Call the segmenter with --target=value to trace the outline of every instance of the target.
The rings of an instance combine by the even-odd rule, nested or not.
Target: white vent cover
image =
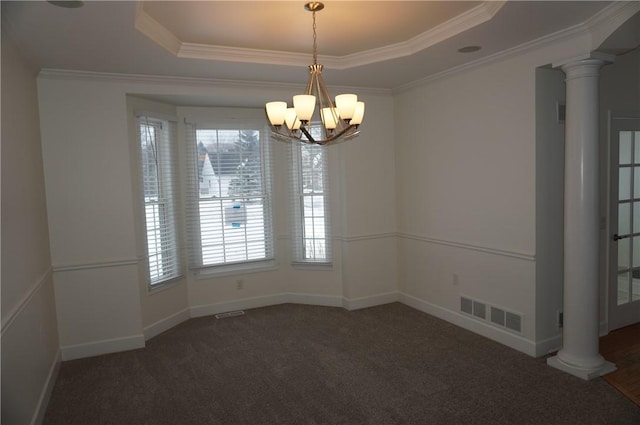
[[[490,319],[492,323],[502,326],[505,326],[505,311],[496,307],[491,307],[491,319]]]
[[[477,301],[473,301],[473,315],[480,318],[485,319],[486,317],[486,308],[485,304]]]
[[[460,306],[461,312],[469,315],[475,318],[487,321],[494,325],[519,333],[522,333],[522,325],[523,315],[507,311],[501,308],[487,304],[483,302],[466,297],[461,297],[461,302]]]
[[[505,325],[507,328],[517,332],[521,332],[521,316],[513,313],[507,312],[506,313],[506,323]]]
[[[472,300],[467,298],[461,297],[461,311],[468,314],[473,314],[473,304]]]
[[[245,314],[244,311],[240,310],[236,310],[238,311],[232,311],[223,313],[215,314],[215,317],[218,319],[226,318],[231,317],[243,315]]]

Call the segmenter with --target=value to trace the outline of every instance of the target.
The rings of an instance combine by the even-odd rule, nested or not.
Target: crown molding
[[[497,62],[521,55],[528,52],[543,48],[556,43],[573,40],[578,40],[582,50],[577,52],[572,58],[600,55],[595,50],[604,39],[598,41],[594,35],[610,34],[632,16],[640,11],[640,2],[624,1],[617,1],[607,6],[586,21],[556,32],[499,52],[443,71],[397,87],[392,90],[394,94],[427,84],[427,83],[449,77],[488,64]],[[603,60],[612,61],[612,55],[601,54]]]
[[[333,69],[346,69],[403,57],[409,56],[450,38],[487,21],[493,18],[506,1],[496,1],[494,2],[485,2],[407,41],[386,46],[341,57],[334,57],[322,62]]]
[[[38,73],[38,79],[57,80],[83,80],[87,81],[132,84],[159,85],[166,86],[171,85],[187,87],[219,87],[243,89],[262,89],[266,88],[300,90],[300,83],[284,83],[260,81],[251,81],[222,79],[199,77],[162,76],[158,75],[114,73],[45,68]],[[391,95],[393,90],[386,88],[381,88],[346,86],[330,86],[336,90],[357,90],[359,94],[384,95]]]
[[[255,63],[274,65],[301,66],[307,66],[311,56],[308,54],[246,48],[239,48],[223,46],[199,44],[182,42],[176,54],[177,57],[191,59],[196,59],[215,60],[232,62]]]
[[[136,5],[136,12],[134,22],[134,27],[139,31],[146,35],[156,43],[175,55],[177,55],[180,49],[182,42],[177,37],[144,11],[143,6],[143,1],[138,1]]]
[[[585,22],[584,24],[586,28],[590,33],[593,45],[592,49],[597,49],[606,39],[609,36],[627,20],[640,11],[640,1],[617,1],[604,8]]]
[[[178,38],[165,27],[150,16],[144,11],[143,2],[139,1],[136,9],[135,28],[168,51],[180,58],[213,60],[234,62],[292,66],[307,66],[309,61],[309,54],[269,50],[230,47],[226,46],[200,44],[184,42]],[[506,2],[505,0],[498,1],[486,1],[475,7],[421,34],[406,41],[378,48],[342,56],[320,56],[319,61],[330,68],[343,70],[369,64],[408,56],[432,46],[485,22],[493,18]]]

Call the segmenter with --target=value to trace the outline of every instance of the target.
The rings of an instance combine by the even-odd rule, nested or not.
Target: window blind
[[[157,119],[146,115],[137,117],[139,140],[139,152],[142,189],[147,256],[147,262],[150,284],[153,286],[177,277],[181,274],[180,256],[178,246],[177,222],[178,218],[177,165],[177,136],[176,123],[170,121]]]
[[[250,263],[273,259],[272,201],[271,186],[271,166],[268,136],[261,125],[253,128],[237,125],[233,128],[218,128],[187,123],[185,127],[188,160],[187,169],[186,205],[187,225],[190,250],[190,267],[197,269],[207,268],[211,271],[223,271],[230,266],[241,267]]]
[[[289,177],[291,216],[293,218],[292,241],[293,257],[295,262],[330,263],[332,260],[328,197],[328,155],[326,146],[312,145],[299,143],[290,145],[290,170]],[[312,137],[315,130],[319,133],[320,127],[312,127]]]

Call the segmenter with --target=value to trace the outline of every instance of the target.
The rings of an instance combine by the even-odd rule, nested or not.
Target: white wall
[[[556,309],[561,304],[561,282],[547,281],[540,287],[536,272],[543,272],[557,280],[561,259],[557,258],[558,250],[548,253],[543,250],[556,239],[538,241],[536,236],[556,233],[559,218],[552,216],[559,208],[557,187],[537,187],[541,185],[563,185],[560,173],[558,158],[549,156],[553,150],[541,151],[536,134],[536,69],[562,58],[578,56],[584,49],[585,39],[574,39],[514,53],[473,68],[461,70],[405,88],[395,96],[397,196],[399,239],[399,284],[402,292],[413,305],[532,355],[544,355],[551,345],[557,344]],[[523,316],[521,335],[460,313],[460,296],[469,297]],[[552,214],[541,220],[538,202],[545,195],[553,195]],[[539,177],[551,166],[552,174]],[[546,261],[538,271],[538,258]]]
[[[130,156],[126,98],[123,94],[110,88],[108,84],[86,81],[48,81],[39,79],[38,87],[45,177],[47,184],[47,202],[60,340],[63,360],[144,346],[135,233]]]
[[[397,222],[395,203],[396,178],[395,143],[393,102],[389,99],[376,97],[365,98],[367,108],[360,136],[340,146],[340,199],[339,203],[342,208],[342,233],[341,244],[343,263],[344,296],[356,305],[372,294],[378,294],[379,301],[394,300],[397,289],[397,244],[396,240]]]
[[[334,267],[328,270],[304,269],[291,267],[288,196],[286,189],[286,148],[280,142],[274,145],[275,160],[277,267],[273,270],[209,278],[198,278],[192,273],[165,291],[149,293],[144,282],[144,235],[141,222],[132,122],[133,110],[137,108],[180,115],[193,108],[186,108],[185,98],[197,98],[196,105],[228,106],[260,109],[264,102],[293,94],[295,89],[288,85],[263,87],[259,84],[161,78],[134,77],[103,74],[44,71],[39,78],[40,108],[54,270],[63,358],[74,358],[143,346],[145,339],[189,317],[283,302],[301,302],[357,308],[397,299],[394,180],[395,176],[393,128],[383,123],[394,113],[391,92],[355,89],[368,105],[360,137],[344,144],[330,147],[331,170],[330,175],[332,218],[334,230]],[[161,96],[164,103],[139,99]],[[243,289],[237,290],[237,279],[243,280]],[[200,113],[207,114],[207,108],[200,107]]]
[[[37,72],[20,54],[4,31],[2,37],[2,201],[2,301],[2,409],[1,422],[8,424],[40,423],[60,363],[59,346],[51,267],[43,170],[35,77]]]
[[[515,58],[431,82],[402,92],[395,97],[397,191],[400,285],[401,291],[423,303],[423,309],[454,321],[464,320],[459,314],[462,295],[523,315],[523,338],[534,341],[535,324],[535,73],[530,59],[520,56]],[[505,333],[487,324],[486,332]],[[478,325],[469,321],[468,326]]]
[[[546,341],[546,348],[555,350],[561,347],[561,330],[558,325],[558,317],[551,313],[563,310],[563,293],[564,211],[564,122],[558,121],[558,105],[564,105],[566,88],[564,82],[564,73],[560,70],[539,67],[536,71],[536,246],[536,341]]]

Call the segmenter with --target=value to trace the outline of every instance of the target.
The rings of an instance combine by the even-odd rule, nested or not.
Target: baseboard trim
[[[554,353],[561,349],[563,340],[562,335],[558,335],[535,343],[535,349],[536,357],[540,357]]]
[[[313,305],[332,307],[342,307],[343,302],[343,298],[339,296],[325,295],[315,294],[293,293],[285,293],[283,295],[286,300],[285,302],[290,303]]]
[[[46,380],[31,421],[31,425],[39,425],[43,423],[48,404],[60,369],[62,359],[61,358],[61,351],[58,350],[51,366]]]
[[[564,335],[560,334],[553,337],[540,341],[536,342],[536,357],[539,357],[554,353],[562,349],[563,345],[563,336]],[[601,337],[608,334],[608,321],[603,321],[599,323],[599,336]]]
[[[601,321],[599,324],[599,337],[607,335],[609,332],[609,325],[608,321]]]
[[[81,344],[61,347],[62,360],[65,361],[111,353],[125,351],[142,348],[145,346],[145,338],[143,334],[93,342],[85,344]]]
[[[186,308],[182,310],[156,322],[148,326],[143,329],[143,333],[145,341],[150,339],[174,327],[190,318],[190,310]]]
[[[355,298],[350,299],[345,297],[343,299],[342,306],[346,309],[351,311],[390,303],[399,301],[400,297],[400,293],[397,291],[391,291],[393,292],[384,293],[370,296]]]
[[[533,342],[522,337],[502,330],[496,327],[491,326],[461,314],[430,303],[406,293],[400,293],[399,301],[411,307],[456,325],[502,344],[533,357],[536,357],[536,344]]]
[[[348,310],[355,310],[395,302],[399,300],[399,292],[389,292],[386,293],[351,299],[339,296],[314,294],[296,293],[283,293],[265,296],[255,297],[212,304],[195,306],[190,308],[190,317],[201,317],[231,311],[263,307],[286,303],[290,303],[314,305],[333,307],[342,307]]]
[[[189,309],[192,318],[212,315],[231,311],[263,307],[285,303],[289,301],[287,294],[280,293],[278,294],[247,298],[211,304],[194,306]]]
[[[298,293],[281,293],[190,307],[177,312],[148,326],[143,329],[143,334],[127,337],[62,347],[61,356],[64,361],[135,349],[143,348],[146,341],[158,335],[191,318],[207,316],[232,311],[264,307],[286,303],[306,304],[333,307],[342,307],[350,310],[354,310],[398,301],[399,293],[395,292],[386,293],[353,299],[349,299],[340,296]]]

